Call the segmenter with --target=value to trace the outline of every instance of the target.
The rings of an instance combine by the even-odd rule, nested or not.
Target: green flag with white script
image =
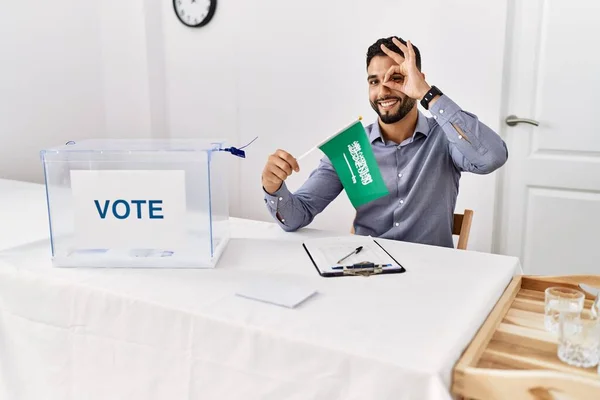
[[[360,120],[358,120],[323,144],[318,146],[328,157],[332,163],[342,183],[351,202],[355,208],[389,194],[364,128]]]

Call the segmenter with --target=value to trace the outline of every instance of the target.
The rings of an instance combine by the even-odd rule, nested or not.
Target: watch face
[[[180,21],[185,25],[191,27],[200,27],[206,25],[212,18],[216,9],[217,0],[173,0],[174,11]]]

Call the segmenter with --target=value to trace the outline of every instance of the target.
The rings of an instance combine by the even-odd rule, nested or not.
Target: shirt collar
[[[428,136],[430,128],[428,118],[419,111],[418,112],[417,124],[414,131],[412,137],[414,139],[418,133]],[[373,143],[376,139],[380,139],[384,144],[385,142],[382,136],[379,124],[379,120],[377,120],[372,126],[369,136],[370,143]]]

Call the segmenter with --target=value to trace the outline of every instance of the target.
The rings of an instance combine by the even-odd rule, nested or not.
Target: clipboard
[[[404,273],[406,270],[380,243],[370,237],[361,240],[345,237],[331,238],[307,240],[303,243],[303,247],[319,275],[323,277],[364,276]],[[333,260],[331,257],[338,258],[343,257],[357,247],[358,245],[366,250],[355,255],[349,256],[348,260],[340,264]]]

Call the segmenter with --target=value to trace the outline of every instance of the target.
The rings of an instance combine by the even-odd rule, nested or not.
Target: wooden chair
[[[459,236],[456,249],[466,250],[467,248],[470,231],[474,212],[469,209],[465,209],[464,214],[454,214],[453,233],[451,234]],[[354,226],[352,226],[350,231],[351,235],[355,233]]]
[[[457,249],[466,250],[467,248],[470,231],[474,212],[469,209],[465,209],[464,214],[454,214],[453,233],[451,234],[459,236],[458,237]]]

